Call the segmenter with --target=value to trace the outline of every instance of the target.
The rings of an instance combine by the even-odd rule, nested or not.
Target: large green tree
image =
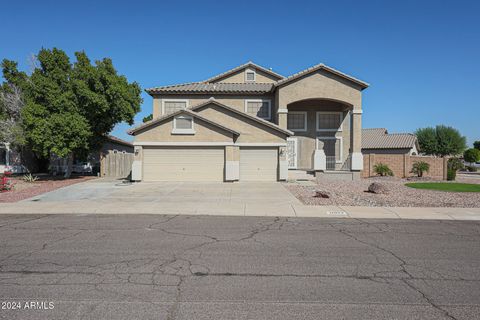
[[[434,128],[430,127],[418,129],[415,132],[422,152],[428,155],[444,156],[461,154],[466,148],[466,138],[460,134],[460,132],[455,128],[442,125],[438,125]]]
[[[474,148],[480,150],[480,141],[475,141],[473,144]]]
[[[56,48],[40,50],[37,56],[39,66],[35,68],[30,76],[17,70],[16,63],[4,59],[4,78],[10,83],[14,83],[21,87],[24,97],[25,105],[22,111],[22,119],[25,137],[27,142],[36,153],[49,157],[53,154],[59,157],[69,159],[69,169],[74,155],[85,155],[92,151],[96,151],[109,133],[117,123],[124,122],[132,124],[135,114],[139,112],[142,101],[140,86],[135,82],[129,83],[125,77],[117,73],[110,59],[106,58],[92,64],[84,52],[75,52],[76,61],[72,64],[66,52]],[[71,171],[67,170],[67,177]]]

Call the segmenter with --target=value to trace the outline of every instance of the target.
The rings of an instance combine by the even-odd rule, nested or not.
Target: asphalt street
[[[396,220],[309,218],[132,215],[0,215],[0,319],[324,319],[480,319],[480,222],[467,221]]]

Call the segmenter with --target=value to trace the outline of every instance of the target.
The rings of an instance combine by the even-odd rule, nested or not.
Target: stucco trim
[[[134,142],[135,147],[136,146],[230,146],[234,145],[234,143],[230,141],[231,142],[161,142],[149,141],[147,142]]]
[[[287,144],[285,143],[236,143],[233,145],[237,146],[254,147],[278,147],[287,146]]]

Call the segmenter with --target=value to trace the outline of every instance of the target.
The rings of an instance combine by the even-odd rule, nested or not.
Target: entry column
[[[351,152],[351,171],[359,171],[363,170],[363,156],[361,152],[362,128],[362,110],[354,108],[352,111],[352,132],[351,130],[353,136],[352,141]]]

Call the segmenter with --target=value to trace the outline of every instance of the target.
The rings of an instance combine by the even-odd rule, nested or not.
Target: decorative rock
[[[315,192],[315,196],[313,197],[322,198],[330,198],[330,194],[328,192],[321,190],[316,190]]]
[[[377,182],[376,182],[369,184],[368,190],[370,193],[379,194],[388,194],[388,190],[385,185]]]

